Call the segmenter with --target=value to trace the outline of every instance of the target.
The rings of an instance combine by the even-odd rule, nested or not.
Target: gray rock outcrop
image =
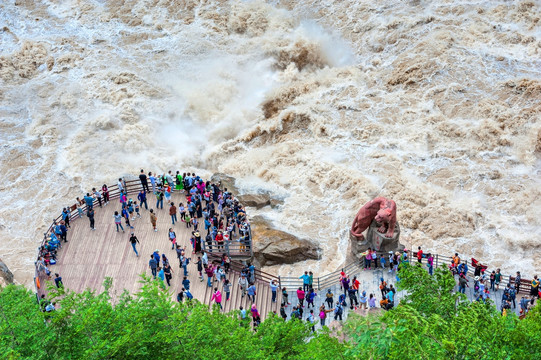
[[[267,193],[263,193],[259,194],[250,194],[238,195],[237,198],[239,199],[240,203],[244,205],[245,206],[254,207],[258,209],[271,204],[271,199],[269,194]]]
[[[210,178],[211,183],[220,183],[221,185],[221,189],[227,188],[229,192],[230,192],[235,195],[239,194],[238,193],[238,189],[235,185],[236,180],[234,177],[227,175],[223,173],[216,173],[212,175],[211,180]]]
[[[12,284],[14,279],[13,275],[5,263],[0,259],[0,282],[4,283],[5,284]]]
[[[299,238],[289,233],[274,228],[270,222],[261,216],[255,216],[251,221],[254,256],[257,262],[262,266],[268,266],[280,264],[289,264],[310,259],[319,259],[320,247],[308,240]]]

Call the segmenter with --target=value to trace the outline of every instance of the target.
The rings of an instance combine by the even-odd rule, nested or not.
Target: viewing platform
[[[242,298],[238,283],[240,275],[239,263],[234,261],[249,260],[252,255],[251,244],[241,245],[238,241],[238,235],[229,242],[225,242],[221,250],[213,242],[213,249],[208,251],[209,263],[217,260],[225,252],[232,258],[231,270],[228,278],[232,285],[230,300],[226,302],[221,283],[214,282],[211,288],[207,286],[207,276],[203,273],[205,281],[201,282],[197,269],[197,255],[192,253],[193,248],[190,239],[192,235],[193,227],[186,227],[186,222],[178,221],[173,226],[169,210],[169,204],[164,200],[163,209],[156,209],[156,196],[147,192],[148,211],[143,206],[140,210],[141,217],[130,222],[134,229],[127,228],[123,218],[122,223],[125,231],[117,231],[113,216],[115,211],[121,212],[118,187],[114,185],[109,187],[111,201],[106,205],[99,206],[97,201],[94,202],[95,218],[95,230],[91,230],[85,207],[83,217],[80,219],[75,206],[72,207],[70,225],[67,236],[68,243],[62,242],[62,248],[58,250],[56,264],[49,266],[52,281],[56,272],[61,276],[64,286],[75,292],[81,292],[87,289],[102,291],[105,277],[111,277],[113,281],[110,293],[113,298],[120,296],[124,289],[134,294],[141,288],[140,277],[142,273],[152,276],[148,263],[153,252],[158,249],[160,254],[165,254],[172,268],[171,286],[168,288],[174,300],[182,287],[183,272],[169,238],[169,227],[176,233],[177,244],[186,249],[186,255],[192,258],[188,266],[191,294],[202,303],[209,304],[216,285],[223,294],[222,306],[226,312],[243,306],[248,312],[252,304],[246,296]],[[256,269],[256,305],[263,318],[271,311],[280,312],[280,297],[272,304],[269,283],[272,277]],[[137,195],[142,188],[139,180],[126,181],[128,193],[127,197],[137,201]],[[45,294],[47,277],[44,271],[36,271],[36,284],[39,282],[38,295]],[[176,205],[187,202],[183,191],[174,191],[171,195],[171,201]],[[136,246],[139,254],[137,258],[129,240],[132,231],[140,241]],[[150,220],[150,208],[157,215],[157,231],[155,232]],[[202,239],[202,246],[208,246],[204,240],[206,232],[201,220],[198,229]],[[52,225],[47,232],[47,239],[52,229]]]
[[[156,197],[151,193],[147,193],[148,209],[153,209],[157,217],[157,232],[152,227],[149,210],[140,208],[140,217],[130,221],[134,229],[128,229],[122,219],[125,232],[117,231],[113,216],[115,211],[121,211],[118,187],[110,186],[110,203],[101,207],[95,201],[95,230],[91,229],[85,208],[81,219],[74,205],[71,214],[71,226],[68,230],[67,243],[62,242],[62,247],[58,252],[56,264],[48,266],[53,280],[55,272],[61,275],[64,287],[76,292],[81,292],[87,289],[102,291],[105,277],[114,278],[110,292],[113,298],[119,297],[124,290],[134,293],[141,289],[140,274],[152,275],[148,264],[151,254],[156,250],[167,257],[173,270],[170,288],[165,284],[174,299],[182,287],[183,271],[168,236],[170,227],[176,234],[177,244],[186,249],[186,255],[192,259],[188,267],[191,293],[198,301],[210,305],[215,286],[222,292],[222,304],[224,311],[238,310],[241,305],[247,310],[247,317],[252,303],[247,296],[242,297],[238,282],[242,265],[240,261],[250,260],[253,254],[251,243],[242,245],[238,241],[238,235],[219,249],[214,242],[212,252],[208,252],[210,262],[217,262],[224,251],[232,257],[231,270],[227,277],[231,283],[231,299],[226,301],[222,283],[213,282],[212,287],[207,287],[207,276],[201,282],[197,269],[197,255],[192,253],[191,239],[193,228],[187,227],[185,222],[179,221],[173,225],[169,213],[169,205],[165,199],[163,209],[156,209]],[[326,290],[332,289],[335,304],[341,292],[339,281],[340,271],[344,271],[352,280],[355,275],[360,282],[360,290],[376,296],[378,305],[381,297],[379,286],[380,278],[397,287],[396,276],[387,269],[364,270],[360,261],[355,261],[330,274],[315,274],[313,286],[318,295],[315,299],[315,315],[320,305],[324,303]],[[278,291],[276,302],[271,302],[270,280],[277,280],[280,289],[286,286],[290,303],[286,310],[289,319],[293,306],[298,303],[296,289],[303,286],[299,277],[286,277],[274,276],[256,269],[256,305],[263,320],[271,312],[280,313],[281,291]],[[137,195],[142,188],[139,180],[126,181],[127,198],[137,200]],[[38,297],[46,293],[45,282],[49,279],[44,272],[36,268],[36,281]],[[502,279],[500,291],[490,293],[490,299],[500,308],[503,289],[511,278],[507,276]],[[177,205],[187,202],[184,191],[173,191],[171,201]],[[445,266],[450,263],[450,258],[435,254],[434,267]],[[474,299],[472,268],[469,269],[469,286],[466,290],[467,299]],[[137,245],[138,256],[134,253],[129,238],[132,231],[140,241]],[[204,240],[206,231],[200,221],[199,230],[203,246],[207,246]],[[528,280],[522,280],[521,293],[529,291]],[[395,298],[396,305],[405,294],[398,292]],[[303,318],[306,319],[308,312],[305,305]],[[349,308],[345,308],[343,319],[347,317]],[[517,294],[517,306],[521,295]],[[52,228],[52,224],[47,233],[47,238]]]

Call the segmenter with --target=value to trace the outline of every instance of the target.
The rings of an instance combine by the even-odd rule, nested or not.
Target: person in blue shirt
[[[160,260],[160,256],[159,251],[157,248],[152,255],[155,259],[157,263],[158,267],[159,266]]]
[[[387,293],[387,297],[390,303],[390,304],[394,304],[394,291],[390,291]]]
[[[151,173],[153,172],[149,172],[148,177],[151,182],[152,190],[153,193],[157,192],[156,191],[156,177]]]
[[[247,292],[249,299],[251,299],[253,304],[255,302],[256,288],[255,284],[251,284],[248,288]]]
[[[55,273],[55,277],[54,281],[57,288],[63,287],[62,277],[57,273]]]
[[[190,288],[190,281],[185,275],[184,278],[182,282],[182,286],[183,285],[185,289],[189,290]]]
[[[165,285],[164,282],[165,278],[164,269],[162,267],[158,267],[158,277],[160,280],[160,286],[165,289]]]
[[[346,295],[345,294],[341,294],[339,297],[338,301],[337,305],[338,304],[345,307],[347,306],[347,304],[345,300],[346,299]]]
[[[158,263],[155,258],[153,253],[152,255],[151,253],[149,263],[149,268],[151,269],[152,275],[155,280],[157,273],[157,271]]]
[[[144,203],[145,209],[149,210],[148,209],[147,201],[146,199],[146,195],[145,191],[141,190],[139,194],[138,195],[138,199],[142,207]]]
[[[275,280],[271,280],[270,282],[270,286],[272,294],[272,302],[276,302],[277,292],[278,285]]]
[[[460,263],[457,269],[459,274],[465,274],[467,277],[468,271],[468,267],[466,263],[467,262],[464,262]]]
[[[50,234],[50,238],[49,243],[58,248],[58,247],[61,248],[61,244],[54,232],[51,232]]]
[[[303,279],[303,291],[307,292],[309,290],[310,284],[310,276],[309,276],[307,271],[305,271],[305,273],[299,277],[299,279]]]
[[[64,221],[67,227],[70,228],[70,222],[69,224],[70,218],[70,213],[68,209],[69,208],[64,208],[62,214],[62,218]]]
[[[90,193],[87,193],[85,197],[84,195],[84,200],[87,206],[87,207],[92,208],[93,206],[93,202],[94,200],[92,196],[90,196]]]
[[[311,287],[310,292],[306,298],[307,300],[307,309],[311,307],[310,306],[314,308],[315,307],[314,303],[314,299],[317,295],[317,294]]]
[[[64,226],[64,221],[61,221],[60,226],[59,224],[60,236],[61,240],[64,240],[62,241],[67,242],[67,229],[65,225]]]

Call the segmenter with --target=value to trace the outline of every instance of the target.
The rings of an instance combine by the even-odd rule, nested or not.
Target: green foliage
[[[275,316],[269,316],[259,327],[256,333],[248,326],[242,326],[238,311],[227,314],[220,312],[216,307],[209,311],[209,307],[196,301],[181,303],[172,300],[172,294],[162,289],[158,282],[142,275],[142,290],[134,295],[124,293],[117,299],[112,299],[109,293],[112,279],[106,279],[104,285],[105,289],[101,294],[88,290],[82,293],[76,293],[63,289],[49,288],[49,299],[57,302],[57,310],[51,313],[41,312],[34,295],[22,287],[11,285],[0,289],[0,358],[67,359],[107,359],[111,358],[164,359],[311,359],[342,358],[347,347],[325,331],[312,334],[307,323],[295,320],[286,322]]]
[[[142,276],[142,290],[133,296],[126,292],[114,299],[109,295],[112,279],[106,279],[103,292],[86,291],[81,293],[50,287],[49,299],[57,302],[57,310],[52,313],[42,313],[34,294],[20,286],[11,285],[0,289],[0,359],[30,358],[35,359],[220,359],[424,359],[541,359],[541,307],[537,306],[521,321],[513,314],[502,316],[493,305],[480,302],[470,302],[461,294],[453,293],[454,279],[445,269],[437,269],[434,276],[430,276],[420,266],[404,264],[401,267],[399,288],[408,293],[394,310],[362,317],[352,313],[344,325],[345,342],[341,342],[326,329],[312,334],[306,321],[292,320],[285,322],[279,317],[271,315],[261,324],[256,333],[240,319],[238,311],[226,314],[195,301],[180,304],[172,300],[172,295],[161,287],[158,281]]]
[[[42,346],[43,342],[47,342],[52,340],[52,334],[47,331],[44,313],[41,312],[35,296],[33,293],[20,286],[15,286],[11,285],[1,289],[0,294],[0,358],[5,359],[30,358],[34,357],[39,358],[49,357],[46,351]]]
[[[491,303],[469,302],[464,295],[453,292],[455,281],[451,273],[439,267],[431,277],[420,265],[401,264],[399,289],[408,293],[396,308],[379,316],[350,316],[345,326],[345,330],[352,346],[348,351],[348,356],[371,359],[532,359],[541,358],[541,349],[531,344],[538,344],[541,339],[541,314],[538,306],[524,319],[520,321],[514,313],[503,317]]]

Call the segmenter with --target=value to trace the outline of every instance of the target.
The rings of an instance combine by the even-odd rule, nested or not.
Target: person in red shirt
[[[220,231],[219,231],[216,236],[215,240],[217,244],[218,249],[223,249],[223,245],[224,241],[223,233]]]
[[[420,246],[418,247],[417,258],[419,263],[422,263],[423,253],[423,252]]]
[[[351,283],[351,286],[356,292],[358,296],[360,283],[359,281],[355,275]]]

